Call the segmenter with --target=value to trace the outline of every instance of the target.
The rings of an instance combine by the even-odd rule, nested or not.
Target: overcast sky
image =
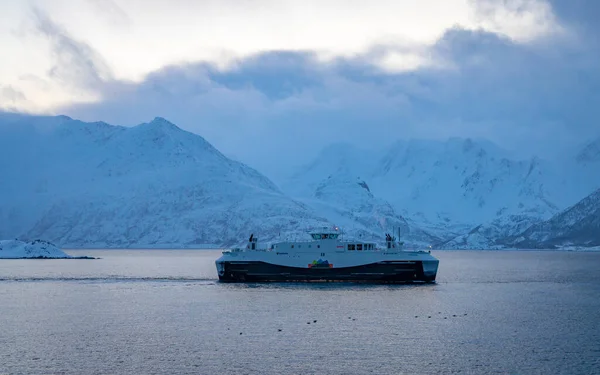
[[[524,155],[535,153],[551,157],[578,143],[600,135],[600,24],[600,1],[590,0],[345,0],[8,0],[0,0],[0,110],[63,114],[84,120],[101,120],[118,125],[134,125],[160,116],[203,136],[224,152],[265,171],[276,155],[279,162],[294,163],[304,159],[297,154],[312,156],[327,143],[345,141],[375,147],[396,139],[413,137],[443,139],[450,136],[485,138]]]

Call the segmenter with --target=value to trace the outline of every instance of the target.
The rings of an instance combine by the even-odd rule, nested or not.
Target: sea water
[[[541,251],[433,251],[441,261],[436,284],[380,285],[345,283],[268,283],[226,284],[218,282],[214,262],[221,252],[204,250],[68,250],[68,254],[100,257],[95,260],[0,260],[0,374],[458,374],[600,374],[600,253]]]

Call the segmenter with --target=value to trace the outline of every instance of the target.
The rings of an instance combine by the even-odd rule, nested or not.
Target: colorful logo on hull
[[[323,260],[319,258],[318,260],[312,260],[314,261],[310,264],[308,264],[308,268],[333,268],[333,264],[330,264],[327,260]]]

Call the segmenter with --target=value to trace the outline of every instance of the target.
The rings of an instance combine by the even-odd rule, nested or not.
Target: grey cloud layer
[[[121,82],[113,79],[107,63],[89,46],[69,36],[42,13],[36,13],[38,29],[51,39],[56,59],[52,74],[62,80],[98,91],[103,99],[97,103],[76,105],[62,109],[63,113],[86,120],[103,120],[111,123],[133,125],[161,115],[185,128],[199,133],[227,153],[259,167],[268,168],[274,154],[281,163],[292,163],[334,141],[376,145],[407,137],[443,138],[449,136],[464,136],[489,138],[510,149],[550,156],[600,133],[599,117],[600,73],[593,62],[600,58],[596,24],[585,9],[599,9],[596,4],[578,0],[570,7],[558,2],[554,4],[556,16],[572,32],[570,37],[541,40],[533,44],[519,44],[493,33],[456,28],[449,30],[428,52],[436,64],[405,73],[385,73],[372,64],[373,58],[393,49],[405,50],[410,47],[374,46],[367,54],[349,59],[339,59],[327,64],[319,63],[310,52],[268,52],[240,61],[234,69],[222,71],[206,63],[191,63],[166,67],[149,75],[140,83]]]

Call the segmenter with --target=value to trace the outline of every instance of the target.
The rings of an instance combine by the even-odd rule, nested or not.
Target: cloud
[[[71,35],[73,39],[92,47],[110,63],[113,75],[122,79],[141,81],[146,74],[172,64],[193,61],[209,62],[217,66],[227,66],[233,60],[271,51],[312,52],[325,61],[338,58],[353,58],[372,50],[374,46],[385,45],[389,51],[383,56],[375,55],[375,64],[390,71],[408,71],[432,64],[426,51],[449,28],[456,26],[469,30],[483,30],[502,34],[518,42],[535,40],[553,33],[558,28],[551,8],[543,0],[420,0],[380,0],[376,2],[337,0],[257,0],[247,1],[225,0],[175,0],[168,2],[161,0],[134,1],[120,0],[85,0],[74,6],[71,0],[30,0],[9,5],[0,5],[0,11],[6,13],[7,8],[14,8],[15,16],[7,17],[6,24],[11,23],[31,3],[51,17],[53,23]]]
[[[9,85],[4,85],[0,84],[0,110],[5,110],[12,111],[16,110],[20,107],[22,103],[28,101],[24,94],[20,91]]]
[[[524,44],[497,33],[455,27],[449,30],[426,52],[433,63],[415,70],[398,72],[381,69],[372,63],[373,57],[395,52],[393,47],[383,45],[351,58],[338,58],[323,62],[316,53],[282,51],[257,54],[245,59],[240,59],[227,70],[208,63],[191,63],[170,66],[148,75],[141,83],[115,81],[103,87],[102,101],[63,108],[63,113],[89,120],[102,120],[119,124],[132,125],[160,115],[168,118],[184,128],[202,135],[226,153],[268,172],[279,169],[274,163],[289,165],[310,159],[321,147],[333,142],[346,141],[368,147],[382,147],[396,139],[413,137],[441,139],[452,136],[488,138],[506,148],[519,151],[525,156],[535,153],[548,157],[555,156],[588,137],[600,133],[598,122],[600,110],[594,103],[600,102],[600,73],[594,66],[584,63],[590,56],[583,50],[574,50],[567,40],[556,39],[552,46],[544,42]]]
[[[67,31],[62,28],[51,19],[46,12],[34,7],[32,10],[33,18],[35,22],[36,31],[45,37],[50,41],[51,53],[53,64],[47,75],[52,79],[61,83],[66,84],[73,88],[77,88],[92,89],[102,85],[102,83],[112,78],[112,72],[108,65],[101,55],[85,42],[79,41],[72,37]]]
[[[3,49],[6,53],[0,65],[0,81],[5,86],[10,86],[28,98],[17,101],[13,109],[31,113],[51,113],[53,109],[65,104],[97,100],[104,84],[114,80],[114,75],[109,65],[100,53],[86,41],[74,36],[42,9],[34,6],[28,9],[28,17],[17,26],[3,25],[10,32],[4,35],[0,26],[0,42],[3,42]]]
[[[35,29],[50,43],[53,59],[43,85],[67,87],[72,98],[80,99],[82,91],[96,101],[63,105],[55,111],[86,120],[103,120],[114,124],[133,125],[160,115],[203,136],[227,154],[268,172],[277,170],[276,162],[286,166],[311,158],[323,145],[343,140],[369,147],[382,147],[398,138],[443,138],[455,136],[487,138],[525,154],[559,155],[563,150],[598,132],[600,74],[595,66],[599,58],[598,25],[586,10],[598,6],[583,0],[569,2],[530,0],[470,0],[465,8],[463,2],[428,0],[413,8],[400,1],[379,8],[360,1],[336,7],[334,2],[271,2],[263,0],[248,2],[189,2],[177,0],[172,5],[148,0],[144,14],[136,13],[131,2],[88,0],[89,4],[127,26],[127,32],[79,28],[65,15],[34,10]],[[81,24],[92,21],[83,13]]]
[[[131,27],[132,21],[130,17],[115,1],[111,0],[87,0],[87,2],[91,4],[95,10],[107,20],[112,27],[127,28]]]
[[[562,32],[563,31],[556,19],[552,6],[547,1],[541,0],[471,0],[478,25],[486,31],[504,35],[516,41],[525,42],[533,41],[543,37]]]

